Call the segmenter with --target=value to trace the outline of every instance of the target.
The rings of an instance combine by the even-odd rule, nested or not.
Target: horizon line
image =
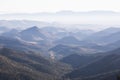
[[[120,11],[108,10],[92,10],[84,11],[80,11],[66,10],[62,10],[58,11],[51,11],[53,12],[48,11],[36,12],[12,12],[4,11],[0,11],[0,14],[33,14],[46,13],[54,14],[59,13],[71,12],[72,13],[83,13],[96,12],[107,12],[116,13],[120,13]]]

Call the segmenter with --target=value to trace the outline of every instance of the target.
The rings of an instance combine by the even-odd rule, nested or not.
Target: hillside
[[[93,62],[92,63],[85,66],[81,68],[77,69],[73,71],[69,74],[67,75],[71,78],[85,78],[87,75],[87,77],[100,75],[101,73],[101,75],[104,74],[111,73],[115,75],[117,72],[118,74],[120,70],[119,65],[120,67],[120,48],[109,52],[103,53],[107,56],[105,56]],[[98,77],[94,77],[98,79],[100,77],[97,78]],[[110,74],[106,75],[109,76],[109,75]],[[101,80],[103,79],[99,79],[100,80]],[[90,78],[88,79],[90,80]],[[108,80],[107,78],[106,80]]]
[[[6,48],[1,48],[0,51],[0,72],[1,76],[0,74],[0,79],[5,80],[11,80],[9,79],[16,80],[40,80],[38,79],[47,80],[54,80],[59,77],[56,76],[60,75],[59,76],[68,70],[70,69],[64,67],[68,65],[62,65],[64,64],[54,62],[54,63],[49,61],[46,59],[42,57],[38,54],[36,54],[32,52],[25,52],[17,51]],[[61,72],[61,70],[63,71],[64,69],[64,72]]]

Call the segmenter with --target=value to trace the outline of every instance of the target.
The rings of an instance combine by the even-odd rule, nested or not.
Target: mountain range
[[[18,13],[4,14],[0,14],[0,18],[4,20],[33,20],[31,21],[35,20],[37,21],[52,22],[67,23],[72,24],[70,23],[75,24],[81,23],[84,24],[112,24],[110,25],[114,24],[118,25],[119,23],[119,18],[120,14],[119,12],[109,11],[95,11],[81,12],[65,11],[59,11],[61,12],[51,13]],[[30,22],[28,25],[31,24]],[[65,18],[62,18],[63,17]]]
[[[0,33],[0,79],[5,80],[41,80],[39,79],[46,80],[119,80],[120,70],[119,66],[120,66],[120,37],[120,28],[113,28],[113,27],[105,29],[100,31],[84,30],[77,29],[75,30],[62,28],[58,27],[50,26],[43,27],[39,26],[30,26],[32,27],[21,29],[17,29],[13,28],[9,29],[5,28],[1,29],[2,33]]]

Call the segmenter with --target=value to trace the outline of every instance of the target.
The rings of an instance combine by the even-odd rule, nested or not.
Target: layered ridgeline
[[[120,33],[120,28],[110,28],[103,30],[95,32],[91,30],[81,30],[77,29],[75,30],[69,29],[65,29],[47,25],[46,27],[39,27],[35,26],[24,29],[15,29],[1,28],[2,30],[0,34],[0,79],[5,80],[58,80],[115,80],[119,79],[120,70],[119,66],[120,58],[120,37],[119,39]]]

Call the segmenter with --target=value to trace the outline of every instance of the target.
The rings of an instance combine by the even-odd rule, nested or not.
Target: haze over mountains
[[[55,22],[67,24],[80,24],[78,23],[83,24],[98,24],[113,25],[119,25],[120,15],[120,13],[119,12],[109,11],[95,11],[81,12],[65,11],[59,11],[61,12],[51,13],[47,12],[39,13],[16,13],[4,14],[0,14],[1,21],[2,20],[33,20],[40,21],[51,22]]]
[[[1,31],[0,36],[0,79],[5,80],[41,80],[39,79],[46,80],[119,80],[120,70],[120,28],[115,26],[107,28],[103,29],[99,29],[99,31],[95,30],[95,31],[88,28],[89,29],[82,29],[78,28],[73,25],[70,26],[73,26],[68,28],[59,27],[63,25],[64,24],[60,25],[57,23],[51,23],[35,21],[19,20],[1,20],[0,23],[1,28],[0,31]],[[71,13],[60,13],[62,15],[69,14]],[[87,27],[92,25],[87,24]],[[114,13],[109,13],[112,14],[116,14]],[[76,25],[79,26],[83,26],[81,25]]]
[[[120,80],[120,0],[0,0],[0,80]]]

